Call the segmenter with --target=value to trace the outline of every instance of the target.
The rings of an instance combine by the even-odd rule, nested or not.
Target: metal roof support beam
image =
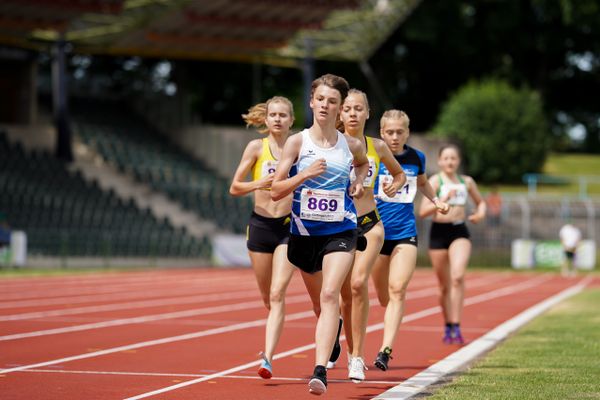
[[[54,57],[52,63],[52,86],[54,115],[57,134],[56,151],[56,157],[62,160],[69,162],[73,161],[73,156],[71,144],[71,134],[69,122],[67,95],[66,58],[66,48],[67,44],[63,35],[55,44],[53,48]]]
[[[358,64],[362,72],[367,79],[376,96],[376,97],[385,110],[392,108],[392,105],[381,84],[375,73],[373,71],[368,61],[362,61]]]
[[[262,101],[261,96],[262,98],[262,84],[261,86],[262,78],[262,64],[257,57],[252,64],[252,93],[253,103],[256,104]]]
[[[309,104],[311,97],[311,89],[312,83],[315,78],[315,68],[314,66],[315,62],[313,57],[312,57],[314,45],[311,38],[305,38],[305,56],[302,61],[303,86],[304,114],[304,121],[305,127],[311,126],[313,121],[313,114]]]

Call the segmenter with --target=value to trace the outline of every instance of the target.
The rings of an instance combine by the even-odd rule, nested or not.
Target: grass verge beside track
[[[521,400],[536,399],[600,399],[600,307],[600,289],[589,289],[557,306],[531,323],[463,375],[428,398],[433,400],[480,399],[517,399]]]

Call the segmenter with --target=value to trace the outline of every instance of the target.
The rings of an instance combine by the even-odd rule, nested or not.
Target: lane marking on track
[[[233,277],[225,276],[206,279],[201,277],[189,278],[177,286],[172,285],[163,289],[157,289],[153,287],[147,288],[130,288],[131,285],[122,286],[115,283],[99,284],[91,288],[86,288],[73,289],[68,285],[60,291],[61,297],[50,296],[42,297],[48,292],[38,292],[40,297],[29,297],[18,300],[12,300],[4,294],[0,300],[0,309],[66,304],[70,305],[80,303],[99,301],[108,301],[143,297],[149,294],[156,295],[182,294],[191,290],[195,295],[211,293],[201,293],[202,289],[218,290],[223,293],[223,286],[235,286],[229,291],[245,289],[249,287],[256,288],[256,283],[246,277]],[[301,283],[295,285],[293,280],[289,286],[300,288],[304,287]],[[31,290],[23,289],[28,294],[32,293]],[[161,285],[171,282],[160,281]],[[202,285],[197,288],[196,281]],[[65,296],[68,292],[74,295]],[[427,282],[427,286],[432,282]]]
[[[261,360],[257,360],[206,376],[155,390],[126,398],[125,400],[137,400],[172,391],[181,388],[214,379],[260,365]],[[470,301],[467,306],[515,293],[539,285],[553,277],[547,274],[545,274],[515,285],[511,287],[497,289],[487,293],[486,296],[474,296],[477,300]],[[440,307],[436,306],[407,315],[403,318],[403,322],[411,321],[435,314],[441,311]],[[285,352],[276,354],[273,358],[274,360],[310,350],[315,348],[315,342],[304,346],[298,347]],[[368,333],[383,329],[383,322],[366,327]],[[340,341],[345,340],[345,336],[341,335]],[[1,370],[0,373],[6,373]]]
[[[112,375],[131,376],[154,377],[203,377],[208,375],[206,374],[193,374],[171,373],[137,372],[109,371],[98,371],[66,370],[43,369],[31,369],[20,372],[27,373],[46,373],[69,374],[100,375]],[[222,378],[231,379],[264,380],[264,379],[258,376],[242,375],[227,375]],[[273,377],[269,379],[272,381],[306,381],[306,378],[292,377]],[[365,380],[361,383],[372,384],[396,384],[400,381],[370,380]],[[328,379],[328,382],[348,383],[349,379]]]
[[[246,302],[194,309],[127,318],[85,324],[44,330],[36,331],[0,336],[0,341],[5,341],[18,340],[33,337],[67,333],[110,327],[144,323],[149,322],[187,317],[245,310],[256,308],[264,307],[263,301],[249,301]],[[308,294],[293,296],[286,300],[286,303],[290,304],[308,301]]]
[[[110,327],[144,323],[157,321],[195,316],[257,308],[261,308],[264,306],[262,301],[252,301],[247,302],[197,309],[185,310],[181,311],[118,319],[65,327],[48,329],[0,336],[0,341],[20,340],[27,338],[67,333]],[[412,299],[437,294],[437,287],[432,286],[428,288],[422,289],[408,294],[408,299]],[[292,304],[304,301],[309,297],[305,294],[291,297],[286,299],[286,303]],[[469,287],[476,287],[498,280],[486,277],[471,283]]]
[[[33,306],[45,306],[51,304],[60,304],[78,302],[83,302],[78,299],[86,300],[94,300],[94,296],[100,297],[107,296],[130,296],[130,293],[138,294],[147,294],[155,288],[155,282],[140,284],[107,284],[90,287],[77,288],[67,287],[63,288],[54,295],[46,291],[41,291],[31,296],[3,296],[0,300],[0,308],[28,307]],[[179,283],[177,281],[171,282],[159,282],[162,284],[170,284],[171,286],[165,289],[162,289],[158,292],[174,293],[178,293],[184,290],[194,290],[199,291],[206,287],[213,288],[212,282],[215,280],[207,282],[201,278],[195,278]],[[237,282],[223,278],[223,282],[219,282],[219,287],[226,285],[239,285],[241,282],[245,288],[251,285],[245,281]],[[23,290],[30,294],[30,291]]]
[[[4,369],[0,370],[0,374],[19,371],[67,362],[101,356],[129,350],[187,340],[219,334],[262,326],[266,323],[266,319],[251,321],[203,331],[196,332],[164,338],[115,347],[90,353],[86,353],[38,363]],[[314,315],[312,310],[288,315],[284,318],[286,322],[301,319],[308,318]],[[426,297],[430,295],[430,289],[422,289],[421,291],[413,292],[411,298]],[[494,281],[489,277],[488,279],[479,281],[479,285],[483,285],[485,281]],[[406,315],[405,320],[410,317]],[[290,303],[289,298],[286,303]],[[371,306],[375,303],[371,301]],[[341,339],[346,337],[342,336]],[[475,285],[471,284],[471,287]]]
[[[590,275],[578,283],[543,301],[531,307],[495,328],[486,334],[423,371],[406,380],[400,384],[373,398],[373,400],[409,399],[425,390],[430,386],[440,381],[450,374],[464,369],[475,360],[484,355],[526,324],[558,303],[582,291],[592,279]]]
[[[161,298],[149,300],[129,301],[124,303],[120,303],[90,306],[53,310],[6,315],[0,315],[0,321],[30,320],[33,319],[67,315],[71,315],[87,313],[93,313],[109,311],[134,309],[170,305],[195,303],[252,297],[256,297],[256,289],[239,292],[217,293],[167,298]],[[292,291],[297,294],[300,290]]]

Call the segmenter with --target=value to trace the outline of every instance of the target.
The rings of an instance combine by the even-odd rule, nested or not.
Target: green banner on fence
[[[545,267],[559,267],[561,264],[563,256],[563,250],[560,241],[540,241],[535,244],[534,250],[534,258],[536,266]]]

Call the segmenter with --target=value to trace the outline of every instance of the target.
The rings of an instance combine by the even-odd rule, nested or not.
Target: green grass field
[[[590,289],[556,306],[530,324],[495,350],[486,356],[484,360],[448,385],[441,388],[430,398],[434,400],[483,399],[495,400],[566,399],[600,399],[600,308],[600,289]]]
[[[577,195],[581,192],[578,180],[578,176],[596,176],[600,181],[600,156],[591,154],[550,154],[543,168],[542,173],[553,176],[569,177],[573,180],[566,184],[539,184],[536,190],[540,193],[564,194]],[[527,186],[524,182],[523,184],[507,185],[499,185],[498,187],[501,192],[512,192],[516,193],[529,191]],[[590,195],[600,195],[600,182],[595,183],[588,183],[586,191]],[[482,185],[481,192],[486,192],[490,190],[490,186]]]

